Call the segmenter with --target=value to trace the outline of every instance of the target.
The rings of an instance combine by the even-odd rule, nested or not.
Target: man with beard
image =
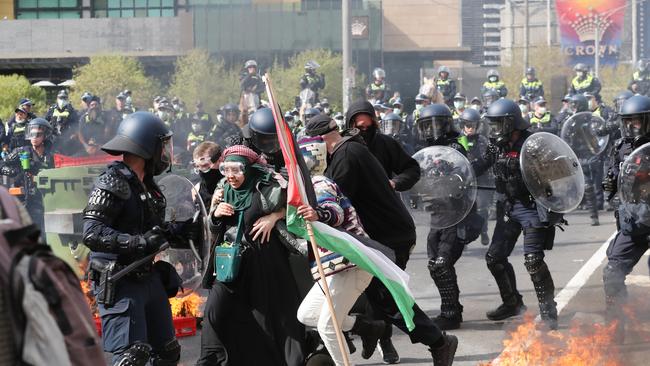
[[[93,96],[89,104],[89,107],[86,113],[80,118],[78,130],[78,137],[79,141],[84,147],[86,153],[91,154],[95,149],[93,146],[101,145],[109,140],[110,126],[110,120],[102,109],[101,100],[98,96]]]
[[[201,180],[195,187],[207,210],[211,209],[211,201],[218,184],[223,177],[218,168],[217,162],[222,152],[221,146],[211,141],[207,141],[199,144],[193,151],[193,164],[201,179]]]
[[[413,246],[416,240],[415,225],[412,218],[395,192],[383,167],[358,137],[358,130],[354,129],[345,131],[343,137],[338,131],[336,122],[326,115],[318,115],[310,120],[306,128],[306,135],[311,136],[322,136],[326,144],[328,153],[328,166],[324,175],[333,180],[341,189],[343,194],[349,198],[357,211],[363,226],[370,237],[389,247],[395,251],[396,263],[400,268],[405,269]],[[375,312],[408,334],[413,343],[421,343],[429,346],[435,366],[452,365],[458,342],[456,336],[443,334],[432,320],[415,304],[413,308],[415,328],[409,331],[403,318],[399,316],[397,306],[387,290],[380,282],[372,282],[365,292]],[[362,357],[369,358],[374,351],[374,344],[362,351]]]
[[[215,125],[212,127],[211,134],[211,138],[221,146],[225,145],[227,139],[232,136],[242,136],[242,134],[239,124],[240,111],[237,105],[232,103],[228,103],[222,107],[221,111],[222,115],[221,121],[217,121]]]

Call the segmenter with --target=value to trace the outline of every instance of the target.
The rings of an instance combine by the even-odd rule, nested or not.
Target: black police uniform
[[[45,152],[41,155],[30,145],[15,148],[1,165],[0,170],[0,174],[15,178],[14,186],[23,188],[24,195],[21,198],[33,222],[38,225],[41,231],[41,238],[45,241],[44,213],[43,198],[42,194],[36,186],[36,175],[43,169],[54,168],[54,160],[50,142],[45,142]],[[28,155],[30,167],[26,170],[21,167],[21,156]]]
[[[61,108],[56,104],[53,104],[48,110],[44,118],[51,124],[56,134],[60,135],[69,128],[75,127],[79,119],[78,115],[75,109],[69,104],[68,104]]]
[[[147,112],[136,112],[122,122],[116,136],[102,148],[113,155],[124,151],[148,158],[145,178],[141,181],[133,170],[123,162],[114,162],[97,178],[84,213],[84,243],[91,251],[90,278],[92,279],[102,321],[104,351],[113,353],[114,364],[128,360],[130,365],[145,365],[151,356],[153,365],[176,365],[180,357],[180,346],[176,339],[168,297],[175,296],[181,282],[174,268],[168,263],[147,261],[118,281],[113,290],[114,300],[109,295],[104,276],[106,270],[114,272],[157,251],[166,240],[173,244],[183,242],[180,224],[164,223],[166,199],[152,178],[159,172],[147,168],[156,161],[153,157],[161,153],[160,147],[155,147],[160,135],[171,134],[160,119]],[[142,126],[136,129],[133,125]]]
[[[484,222],[481,231],[481,238],[483,245],[489,244],[488,225],[489,210],[493,202],[494,191],[490,189],[482,189],[477,192],[477,200],[476,202],[477,214],[483,218]],[[480,164],[485,164],[484,158],[489,144],[488,138],[482,135],[477,132],[470,136],[466,136],[468,149],[467,158],[473,166]],[[494,177],[490,169],[486,169],[483,173],[477,176],[477,184],[484,187],[491,187],[494,183]]]
[[[624,323],[623,306],[626,300],[627,294],[625,279],[642,257],[648,248],[648,238],[650,234],[650,228],[644,222],[645,215],[639,212],[639,206],[622,203],[615,213],[618,231],[614,239],[610,243],[606,251],[608,262],[603,271],[603,278],[606,302],[606,314],[607,320],[617,320],[618,324],[616,331],[617,341],[622,343],[624,334]],[[650,140],[647,134],[634,137],[629,135],[619,140],[612,153],[611,165],[608,170],[607,177],[603,184],[608,192],[612,195],[617,192],[617,183],[619,178],[621,163],[637,148]],[[650,106],[650,98],[638,95],[630,98],[624,102],[621,111],[621,116],[641,114],[647,122]]]

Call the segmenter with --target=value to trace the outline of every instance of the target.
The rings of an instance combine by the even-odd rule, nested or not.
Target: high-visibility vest
[[[578,76],[574,77],[572,81],[572,85],[575,90],[577,91],[584,90],[590,87],[594,79],[592,75],[587,75],[587,77],[583,80],[579,80]]]
[[[530,123],[532,124],[536,123],[537,124],[545,124],[550,122],[551,120],[551,114],[550,112],[546,112],[541,118],[539,118],[533,113],[530,114]]]

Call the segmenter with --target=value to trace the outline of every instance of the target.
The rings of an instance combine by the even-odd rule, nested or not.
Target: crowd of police
[[[604,276],[607,316],[623,327],[622,306],[625,300],[625,277],[647,249],[648,228],[624,215],[625,208],[614,205],[620,163],[635,149],[650,139],[649,70],[645,61],[640,61],[628,89],[606,106],[600,95],[601,82],[579,63],[560,111],[550,112],[542,84],[532,67],[526,70],[516,99],[508,99],[508,90],[495,69],[488,72],[479,97],[468,98],[459,92],[448,67],[441,66],[432,84],[420,87],[413,112],[406,112],[400,93],[388,87],[385,70],[375,69],[364,99],[352,103],[345,114],[333,111],[322,91],[326,82],[315,61],[309,61],[301,78],[295,103],[284,115],[312,174],[318,205],[299,207],[298,214],[311,221],[321,221],[372,241],[392,252],[390,259],[404,270],[416,241],[415,224],[406,206],[431,212],[432,226],[427,238],[428,269],[441,298],[440,314],[432,319],[414,305],[414,329],[409,329],[384,285],[334,253],[320,254],[330,270],[327,275],[340,326],[346,336],[348,353],[356,350],[349,334],[361,336],[363,358],[370,358],[378,348],[385,363],[396,364],[401,360],[391,340],[393,324],[407,333],[413,343],[422,343],[430,349],[434,365],[452,365],[458,339],[444,331],[460,328],[464,318],[455,265],[468,243],[478,240],[487,247],[485,264],[497,283],[502,302],[485,316],[497,322],[526,311],[509,257],[523,232],[525,265],[537,295],[542,327],[558,329],[554,282],[543,252],[553,247],[556,229],[566,223],[562,215],[540,206],[523,181],[519,158],[525,139],[540,131],[558,135],[568,120],[578,113],[589,113],[605,120],[596,133],[610,137],[606,151],[580,160],[585,177],[584,208],[590,211],[592,225],[599,225],[598,213],[605,208],[606,191],[620,231],[610,245]],[[2,132],[3,153],[0,174],[16,178],[10,184],[22,187],[28,212],[43,227],[43,205],[33,180],[40,169],[53,167],[53,152],[79,156],[105,153],[124,156],[121,162],[112,163],[97,179],[84,212],[84,243],[91,251],[90,277],[96,285],[101,318],[104,350],[112,353],[115,365],[175,365],[180,357],[180,345],[175,339],[167,297],[175,296],[180,283],[175,270],[151,259],[168,245],[187,248],[188,242],[202,240],[197,221],[165,222],[165,196],[153,179],[175,164],[192,164],[200,179],[198,196],[210,210],[210,228],[218,238],[211,248],[225,240],[245,246],[240,273],[234,282],[219,281],[214,266],[203,274],[203,286],[209,291],[199,364],[240,365],[258,364],[289,365],[326,365],[343,363],[320,288],[317,284],[307,294],[298,290],[303,275],[291,262],[305,257],[290,234],[277,223],[285,220],[286,196],[281,183],[286,174],[273,117],[262,98],[265,87],[254,60],[248,60],[241,75],[241,98],[238,104],[228,103],[213,118],[198,101],[192,114],[178,98],[156,97],[148,112],[135,110],[128,89],[116,96],[115,110],[103,111],[100,98],[85,92],[82,111],[73,109],[64,90],[42,119],[31,113],[32,102],[23,98]],[[421,168],[411,155],[428,146],[447,146],[467,157],[481,186],[494,188],[481,190],[468,216],[456,224],[442,229],[434,224],[437,207],[407,193],[420,180]],[[100,286],[107,274],[135,263],[141,263],[110,290]],[[496,219],[494,234],[489,237],[487,220]]]

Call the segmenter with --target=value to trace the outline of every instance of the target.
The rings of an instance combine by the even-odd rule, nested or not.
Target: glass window
[[[147,1],[148,0],[135,0],[135,7],[138,8],[142,8],[146,7]]]
[[[175,15],[174,9],[172,8],[170,9],[162,9],[162,16],[165,17],[174,17]]]
[[[160,7],[161,5],[161,0],[148,0],[148,7],[152,8],[153,7]]]
[[[126,18],[130,18],[135,16],[134,9],[123,9],[122,12],[122,17]]]
[[[55,8],[59,6],[58,0],[39,0],[38,3],[38,7],[41,8]]]
[[[55,19],[59,18],[59,12],[57,11],[40,11],[38,14],[38,18],[41,19]]]
[[[107,17],[107,13],[106,10],[95,10],[94,13],[94,17],[100,18],[104,18]]]
[[[34,19],[38,18],[38,13],[35,11],[22,11],[24,12],[17,13],[17,18],[20,19]]]
[[[147,10],[145,9],[135,9],[135,16],[138,17],[146,17],[147,15]]]
[[[60,11],[60,18],[64,18],[71,19],[81,18],[81,13],[77,11]]]
[[[150,8],[149,10],[148,8],[147,15],[149,17],[160,17],[161,15],[161,9],[154,9]]]
[[[107,9],[107,0],[95,0],[93,3],[95,9]],[[104,15],[105,17],[105,13],[104,11]]]
[[[162,0],[162,6],[165,7],[173,7],[174,5],[174,0]]]
[[[29,8],[36,8],[37,6],[37,0],[19,0],[18,3],[18,9]],[[22,13],[27,14],[27,12],[20,12]],[[36,17],[35,14],[34,17]]]
[[[109,9],[113,9],[120,8],[120,0],[108,0],[108,7]]]
[[[121,10],[117,9],[118,10],[108,10],[108,17],[111,18],[117,18],[121,17]]]
[[[134,4],[134,0],[122,0],[121,5],[122,8],[133,8]]]
[[[78,0],[60,0],[59,3],[60,3],[60,7],[71,7],[75,8],[78,6],[77,1]]]

